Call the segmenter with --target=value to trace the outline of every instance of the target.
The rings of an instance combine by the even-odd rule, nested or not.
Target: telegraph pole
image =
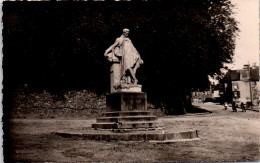
[[[251,79],[251,70],[250,65],[248,62],[249,70],[249,82],[250,94],[251,108],[252,111],[253,100],[252,99],[252,92]]]

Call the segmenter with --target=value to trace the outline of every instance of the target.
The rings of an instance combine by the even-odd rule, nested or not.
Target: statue
[[[142,63],[143,65],[143,61],[140,56],[140,55],[133,45],[131,41],[128,37],[129,31],[129,29],[123,29],[123,33],[120,37],[116,39],[115,43],[112,45],[105,51],[104,55],[111,63],[114,57],[115,58],[119,60],[120,64],[120,71],[119,82],[115,83],[114,87],[115,89],[124,88],[128,88],[132,86],[136,86],[138,81],[135,76],[137,68],[139,68]]]
[[[105,52],[104,55],[110,63],[110,94],[106,94],[106,107],[109,111],[104,113],[101,118],[98,118],[96,123],[92,124],[92,128],[110,129],[120,132],[120,129],[152,128],[163,127],[163,125],[161,122],[157,121],[157,117],[150,115],[150,113],[147,109],[147,94],[144,92],[142,92],[142,85],[136,83],[138,82],[135,75],[138,68],[143,62],[139,54],[128,37],[129,30],[124,28],[123,33],[120,37],[116,39],[115,43],[108,48]],[[102,118],[105,118],[110,121],[104,122]]]

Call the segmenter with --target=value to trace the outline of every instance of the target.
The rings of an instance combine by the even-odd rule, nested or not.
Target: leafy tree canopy
[[[137,78],[143,86],[143,91],[148,93],[149,100],[158,106],[166,106],[170,113],[179,112],[184,112],[186,107],[185,96],[191,88],[204,88],[208,83],[208,76],[218,73],[223,64],[232,62],[232,57],[234,53],[236,32],[238,31],[237,24],[232,11],[233,6],[229,0],[177,0],[170,3],[156,2],[94,2],[61,3],[45,2],[30,3],[12,2],[3,2],[3,20],[4,26],[3,33],[4,49],[3,47],[4,61],[3,65],[4,71],[4,84],[9,89],[25,83],[32,87],[48,89],[54,92],[67,89],[79,89],[86,88],[100,92],[109,91],[109,65],[103,55],[105,50],[122,34],[122,28],[130,28],[130,38],[144,61],[144,65],[137,71]]]

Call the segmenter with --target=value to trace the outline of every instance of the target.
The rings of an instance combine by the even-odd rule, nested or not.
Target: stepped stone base
[[[113,129],[126,129],[145,128],[152,128],[163,127],[163,123],[157,119],[159,118],[158,117],[151,115],[152,114],[148,111],[116,111],[114,112],[105,112],[100,115],[103,117],[97,118],[97,119],[95,124],[92,124],[92,128]]]
[[[92,124],[92,128],[99,129],[125,129],[148,128],[155,128],[162,127],[163,125],[158,119],[156,116],[151,115],[151,113],[147,111],[147,100],[146,93],[140,92],[123,92],[119,93],[113,93],[106,96],[106,102],[107,108],[110,112],[105,112],[100,115],[102,116],[96,119],[96,123]]]
[[[101,115],[103,117],[108,117],[123,116],[139,116],[141,115],[146,116],[150,115],[150,112],[148,111],[116,111],[112,112],[102,112]]]
[[[145,128],[154,128],[163,127],[163,126],[162,122],[158,121],[140,121],[136,122],[121,122],[121,124],[109,123],[111,122],[103,123],[98,123],[92,124],[92,128],[96,128],[109,129],[128,129]]]

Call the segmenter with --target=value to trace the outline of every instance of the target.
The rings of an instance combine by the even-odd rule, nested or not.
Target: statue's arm
[[[119,43],[119,39],[116,39],[115,43],[108,48],[105,52],[104,54],[105,58],[108,54],[108,53],[114,49],[115,49],[115,48]]]
[[[140,54],[139,53],[140,60],[140,64],[144,64],[144,62],[141,58]]]

